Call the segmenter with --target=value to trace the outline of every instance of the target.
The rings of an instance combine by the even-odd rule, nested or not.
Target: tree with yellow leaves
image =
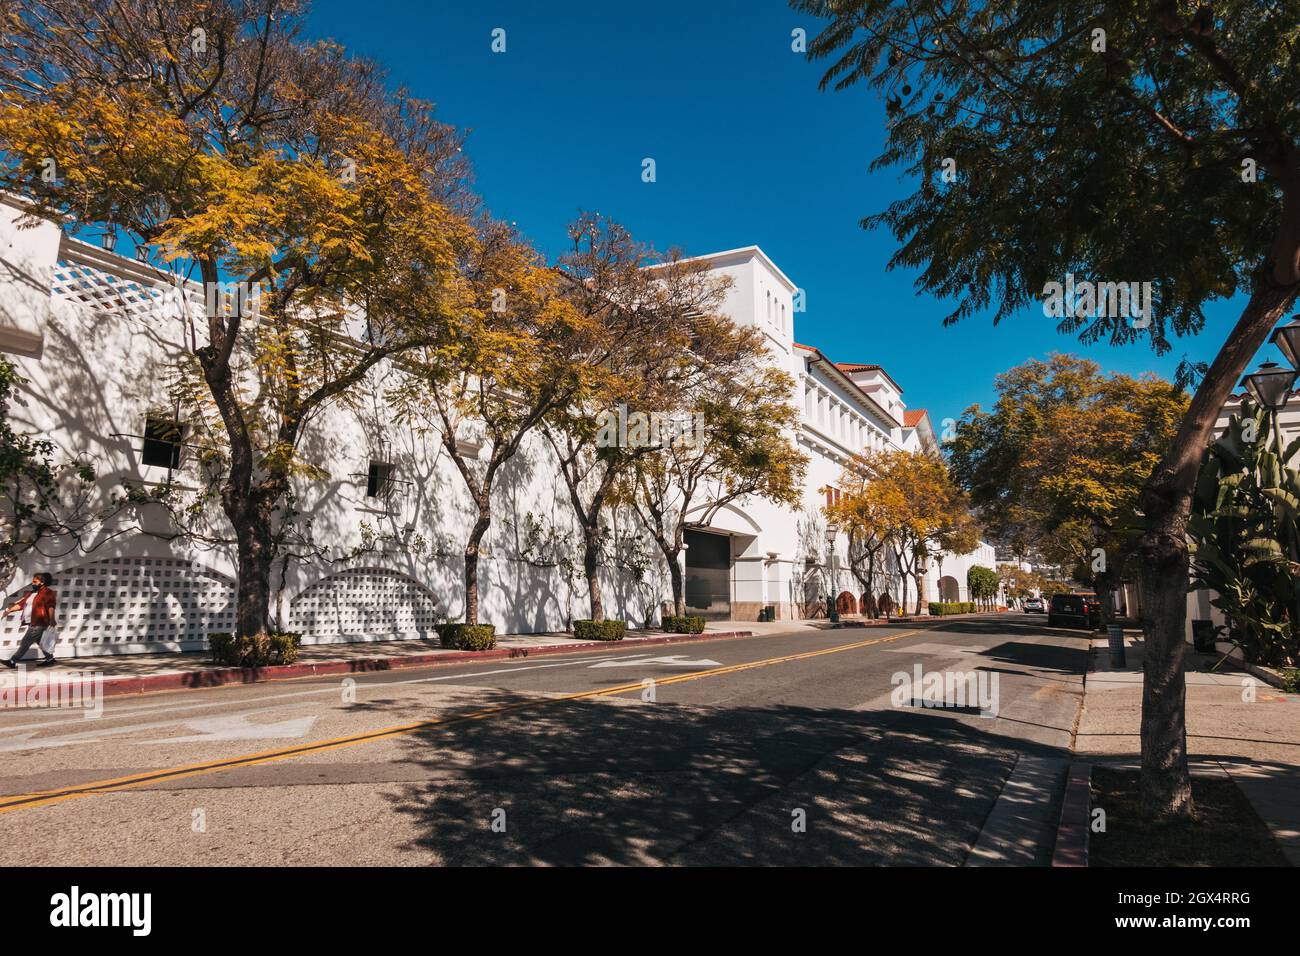
[[[847,540],[847,557],[850,570],[866,595],[867,606],[862,613],[875,617],[875,602],[881,586],[888,588],[891,577],[891,531],[894,526],[894,517],[903,510],[902,492],[894,483],[876,480],[875,453],[854,455],[845,467],[836,487],[840,494],[823,510],[828,520],[845,532]]]
[[[38,214],[65,218],[74,230],[90,229],[130,238],[140,257],[204,284],[189,356],[176,371],[176,392],[187,414],[185,444],[198,447],[207,486],[177,514],[194,514],[214,503],[225,516],[238,570],[237,631],[244,637],[268,629],[273,565],[302,532],[294,504],[294,479],[313,470],[297,451],[305,426],[326,406],[340,402],[382,362],[438,342],[466,304],[460,265],[477,250],[457,133],[435,120],[429,105],[386,92],[379,70],[329,44],[308,45],[297,37],[302,7],[291,0],[270,0],[256,7],[233,0],[125,0],[109,5],[92,0],[35,0],[0,12],[0,187],[30,197]]]
[[[903,579],[901,607],[906,610],[908,593],[907,578],[914,579],[916,591],[916,613],[920,614],[923,597],[923,577],[929,557],[946,553],[969,553],[978,543],[978,529],[974,522],[964,493],[954,484],[942,459],[925,453],[883,449],[853,456],[841,477],[839,500],[824,509],[828,518],[847,530],[850,538],[850,564],[858,554],[856,574],[871,594],[878,554],[888,549]]]
[[[485,223],[478,245],[465,270],[470,301],[439,345],[420,351],[417,376],[393,393],[405,422],[432,428],[462,479],[472,503],[473,520],[464,545],[465,624],[477,625],[479,611],[478,570],[483,541],[492,524],[494,491],[503,467],[516,455],[522,444],[558,409],[587,400],[612,345],[607,329],[568,295],[565,275],[547,264],[509,228],[500,223]]]

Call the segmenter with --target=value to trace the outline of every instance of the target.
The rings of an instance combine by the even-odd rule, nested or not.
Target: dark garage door
[[[684,537],[687,545],[686,558],[685,600],[687,613],[711,619],[729,619],[731,615],[730,593],[731,555],[730,537],[705,532],[687,530]]]

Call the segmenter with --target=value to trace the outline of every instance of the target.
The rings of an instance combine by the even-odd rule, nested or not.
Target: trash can
[[[1213,621],[1205,619],[1193,619],[1192,624],[1192,633],[1194,648],[1198,653],[1215,653],[1216,634]]]
[[[1111,667],[1120,668],[1126,666],[1126,655],[1123,630],[1119,625],[1109,625],[1107,628]]]

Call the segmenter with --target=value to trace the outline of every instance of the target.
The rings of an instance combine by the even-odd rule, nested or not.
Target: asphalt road
[[[70,709],[0,711],[0,861],[6,865],[727,864],[963,864],[1019,755],[1067,757],[1080,707],[1089,644],[1084,631],[1047,630],[1040,615],[1005,614],[921,626],[811,631],[503,661],[109,699],[97,720]],[[895,674],[912,676],[962,672],[982,680],[997,716],[981,716],[974,698],[963,707],[921,708]]]

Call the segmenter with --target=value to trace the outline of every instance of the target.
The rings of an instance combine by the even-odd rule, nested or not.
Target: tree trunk
[[[670,578],[672,587],[675,615],[684,616],[686,612],[684,597],[684,582],[682,570],[677,555],[665,555],[668,559]]]
[[[599,542],[595,532],[584,532],[584,546],[583,565],[588,584],[591,621],[601,621],[605,620],[598,573]]]
[[[478,586],[479,551],[481,542],[490,525],[491,519],[489,513],[480,508],[478,517],[473,527],[464,552],[465,620],[466,624],[474,625],[478,624],[479,599]]]
[[[1149,478],[1140,498],[1146,526],[1141,539],[1144,649],[1144,675],[1141,732],[1141,802],[1146,813],[1162,817],[1189,817],[1193,809],[1187,760],[1185,718],[1184,637],[1189,566],[1186,529],[1197,472],[1221,410],[1250,360],[1295,297],[1296,285],[1280,286],[1267,276],[1262,277],[1245,310],[1200,384],[1168,453]]]
[[[1166,515],[1163,534],[1169,544],[1158,558],[1146,548],[1141,572],[1148,597],[1144,609],[1144,676],[1141,725],[1141,799],[1145,812],[1162,816],[1190,816],[1193,809],[1187,758],[1185,715],[1184,631],[1189,558],[1176,514]]]
[[[270,537],[269,520],[258,520],[250,510],[234,522],[238,555],[237,588],[236,633],[240,636],[249,637],[266,632],[269,627],[269,618],[274,554]]]

